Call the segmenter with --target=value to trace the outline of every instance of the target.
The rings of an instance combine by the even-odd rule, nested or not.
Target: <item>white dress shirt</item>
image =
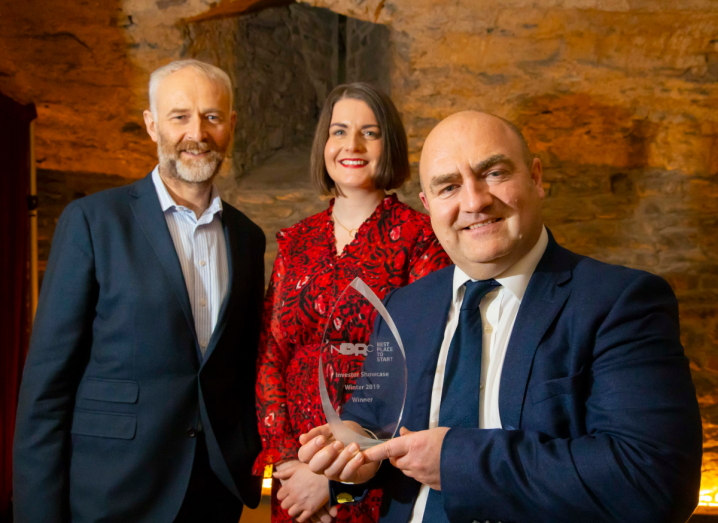
[[[198,219],[191,209],[177,204],[169,193],[160,176],[158,166],[152,172],[152,177],[166,222],[178,256],[188,293],[194,320],[197,337],[202,355],[204,355],[217,322],[219,312],[227,294],[229,277],[226,241],[221,221],[222,203],[216,186],[212,186],[209,206]]]
[[[502,369],[510,337],[518,311],[531,277],[546,249],[548,242],[548,235],[544,226],[538,242],[523,258],[495,279],[501,286],[487,294],[480,303],[480,311],[483,329],[479,408],[479,429],[502,429],[499,408],[499,388]],[[457,327],[465,289],[464,284],[472,279],[456,266],[453,281],[453,293],[443,340],[439,354],[432,392],[429,429],[439,427],[439,415],[447,356],[451,342]],[[410,523],[421,523],[430,489],[427,485],[422,485],[414,507]]]

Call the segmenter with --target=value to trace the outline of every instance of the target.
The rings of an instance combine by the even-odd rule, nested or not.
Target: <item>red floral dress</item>
[[[432,231],[428,217],[399,202],[395,194],[384,198],[373,213],[361,226],[352,242],[337,256],[332,212],[334,199],[325,211],[310,217],[277,234],[279,249],[265,300],[264,323],[258,356],[257,410],[263,450],[255,462],[254,473],[260,475],[266,465],[297,458],[299,435],[326,422],[320,403],[317,377],[318,351],[327,319],[333,309],[334,302],[357,275],[382,299],[392,289],[406,285],[451,263]],[[340,506],[337,522],[372,523],[378,520],[381,491],[372,491],[362,503],[352,507]],[[277,484],[272,495],[272,522],[289,522],[293,519],[281,507],[276,498]]]

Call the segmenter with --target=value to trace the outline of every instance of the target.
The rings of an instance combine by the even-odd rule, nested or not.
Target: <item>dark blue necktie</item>
[[[485,295],[501,284],[493,280],[470,281],[465,284],[466,288],[461,307],[457,329],[452,339],[447,357],[439,419],[439,427],[478,428],[483,329],[479,306]],[[423,523],[449,523],[444,510],[441,492],[431,489],[428,498],[423,518]]]

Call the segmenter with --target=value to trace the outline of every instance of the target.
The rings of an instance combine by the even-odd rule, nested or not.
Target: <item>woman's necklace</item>
[[[346,230],[350,237],[351,238],[353,239],[356,235],[358,231],[358,228],[352,229],[351,230],[346,227],[337,219],[336,215],[332,211],[332,216],[335,222],[345,230]]]

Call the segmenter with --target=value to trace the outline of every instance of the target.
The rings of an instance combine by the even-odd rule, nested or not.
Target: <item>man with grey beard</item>
[[[263,262],[265,239],[261,230],[239,211],[221,200],[213,182],[231,144],[237,114],[232,109],[232,84],[221,69],[192,59],[171,63],[153,72],[150,81],[150,109],[144,112],[147,132],[157,144],[159,164],[147,177],[126,187],[101,192],[72,202],[61,215],[53,241],[21,388],[14,447],[14,509],[16,522],[119,521],[148,522],[238,522],[244,505],[258,505],[261,479],[250,476],[252,465],[261,446],[254,406],[255,363],[264,285]]]

